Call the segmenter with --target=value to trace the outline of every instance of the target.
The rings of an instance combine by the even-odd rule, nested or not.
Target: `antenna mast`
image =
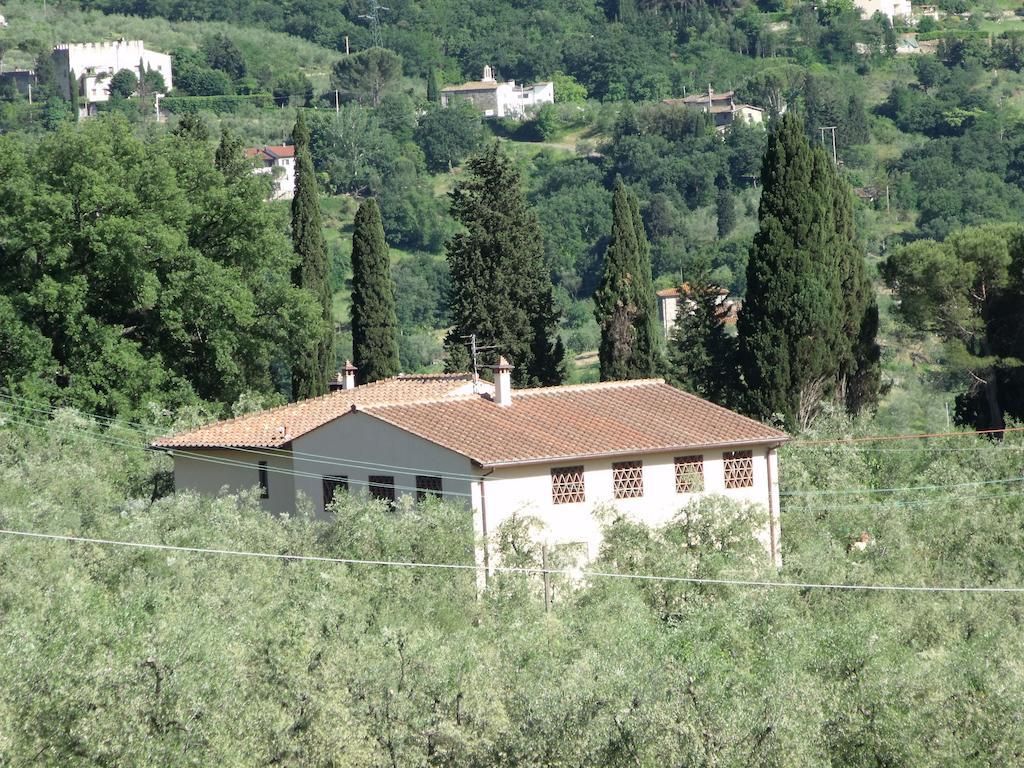
[[[477,344],[477,335],[474,333],[460,337],[466,340],[471,353],[473,372],[473,380],[474,394],[478,393],[477,386],[479,379],[479,354],[484,351],[497,349],[495,345],[486,345],[482,346]]]
[[[359,18],[366,19],[370,22],[372,40],[375,47],[382,47],[382,38],[380,18],[381,11],[391,11],[389,7],[380,5],[379,0],[369,0],[369,13],[360,15]]]

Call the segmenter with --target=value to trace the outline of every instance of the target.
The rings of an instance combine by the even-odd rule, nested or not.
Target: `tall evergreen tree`
[[[595,315],[601,330],[599,353],[601,380],[613,380],[648,377],[655,374],[657,349],[653,284],[651,278],[649,248],[636,201],[621,180],[617,178],[613,195],[611,239],[606,250],[601,284],[595,294]]]
[[[379,207],[375,199],[369,198],[361,204],[355,216],[352,245],[352,295],[350,304],[353,352],[360,383],[367,383],[398,374],[400,368],[398,342],[398,324],[396,315],[394,288],[391,276],[390,262]]]
[[[820,149],[810,149],[801,119],[792,113],[785,114],[770,138],[762,166],[762,194],[759,212],[759,228],[753,243],[747,270],[747,294],[739,320],[740,361],[745,379],[748,410],[762,417],[780,413],[790,427],[807,424],[821,401],[834,390],[842,356],[841,343],[843,302],[835,222],[831,162]]]
[[[436,68],[431,67],[427,78],[426,93],[427,101],[431,103],[440,103],[440,86],[438,78],[438,74]]]
[[[451,212],[465,229],[447,242],[447,255],[452,281],[450,304],[453,326],[446,340],[447,370],[466,370],[469,363],[464,336],[475,333],[480,345],[493,345],[516,366],[512,377],[519,386],[558,384],[564,377],[564,347],[557,335],[558,313],[554,303],[553,288],[537,217],[526,201],[519,172],[496,141],[467,164],[468,175],[457,184],[451,195]]]
[[[321,307],[322,327],[312,346],[297,351],[292,370],[292,394],[295,399],[312,397],[325,393],[333,364],[333,330],[331,314],[331,296],[328,278],[327,249],[322,230],[317,187],[309,146],[310,134],[303,112],[299,110],[293,133],[296,161],[295,193],[292,203],[292,240],[297,259],[292,275],[293,283],[311,293]]]
[[[680,290],[676,322],[671,335],[668,355],[672,382],[684,389],[723,405],[729,404],[731,386],[737,379],[734,340],[727,333],[724,326],[728,296],[702,276],[687,291],[686,286]]]
[[[719,186],[717,190],[716,197],[717,232],[719,237],[724,239],[731,233],[735,226],[735,205],[733,196],[726,186]]]

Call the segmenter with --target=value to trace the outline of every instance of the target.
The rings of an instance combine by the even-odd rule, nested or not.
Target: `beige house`
[[[679,106],[704,112],[711,115],[717,130],[723,130],[737,120],[741,120],[749,124],[760,124],[764,122],[764,109],[755,106],[736,102],[734,90],[716,94],[709,85],[707,93],[688,96],[681,99],[664,99],[663,103],[672,106]]]
[[[542,82],[529,85],[518,85],[512,80],[499,82],[494,78],[492,68],[488,65],[483,68],[482,80],[444,87],[440,95],[442,106],[446,107],[458,99],[468,100],[475,105],[483,117],[505,118],[503,117],[522,118],[542,105],[554,102],[554,87],[552,82]]]
[[[247,148],[244,155],[254,163],[254,173],[270,175],[273,181],[271,200],[290,200],[294,197],[296,176],[295,157],[295,150],[293,145],[280,145],[252,148]]]
[[[594,508],[610,506],[649,525],[666,522],[686,503],[704,494],[718,494],[762,505],[770,522],[757,533],[777,563],[780,556],[777,448],[788,439],[784,433],[676,389],[657,379],[517,390],[510,388],[511,366],[501,361],[494,369],[495,385],[474,380],[470,374],[404,375],[356,387],[351,366],[331,394],[157,440],[153,446],[173,455],[176,487],[211,494],[257,486],[263,489],[263,506],[273,513],[293,512],[301,498],[320,516],[337,492],[364,493],[377,498],[435,495],[463,502],[472,515],[477,538],[484,543],[479,562],[493,564],[486,547],[487,536],[516,513],[537,516],[546,527],[541,535],[553,546],[573,545],[593,558],[602,539]]]
[[[664,333],[667,338],[675,327],[681,301],[691,314],[696,305],[691,296],[691,288],[686,282],[680,286],[656,291],[658,305],[659,319]],[[739,302],[731,298],[727,289],[719,288],[715,306],[721,311],[720,317],[725,325],[734,325],[737,321]]]

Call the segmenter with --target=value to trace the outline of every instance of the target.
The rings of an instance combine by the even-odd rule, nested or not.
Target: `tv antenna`
[[[373,43],[375,47],[382,47],[382,39],[380,13],[392,10],[388,7],[382,6],[378,0],[369,0],[369,13],[360,15],[358,18],[369,20]]]
[[[477,335],[474,333],[467,335],[462,335],[461,338],[466,339],[471,354],[473,371],[473,382],[474,394],[478,393],[477,386],[479,379],[479,356],[481,352],[497,349],[496,345],[479,345],[477,342]]]

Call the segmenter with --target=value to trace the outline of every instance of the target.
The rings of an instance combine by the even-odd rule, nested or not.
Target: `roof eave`
[[[654,448],[636,449],[580,454],[573,454],[504,461],[485,461],[473,458],[474,463],[483,468],[496,468],[548,464],[559,462],[613,458],[684,451],[754,447],[760,446],[777,447],[792,440],[787,434],[772,438],[759,438],[750,440],[662,446]]]

